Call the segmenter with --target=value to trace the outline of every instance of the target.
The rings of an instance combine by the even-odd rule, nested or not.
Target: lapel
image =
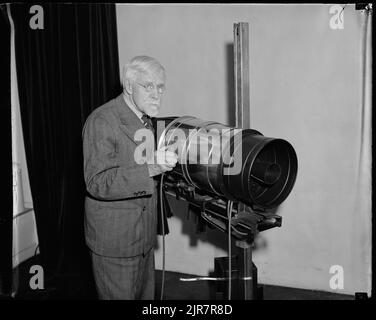
[[[136,141],[134,138],[136,131],[140,129],[145,129],[145,126],[141,122],[141,121],[137,116],[128,106],[125,102],[122,93],[116,98],[117,104],[116,102],[117,111],[116,109],[120,122],[119,126],[121,131],[125,134],[138,146],[142,141]]]

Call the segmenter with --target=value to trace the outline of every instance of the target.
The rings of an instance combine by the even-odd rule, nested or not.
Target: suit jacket
[[[126,104],[122,94],[92,112],[86,121],[83,130],[84,175],[87,192],[85,200],[85,237],[88,247],[94,252],[100,255],[114,257],[129,257],[147,253],[156,244],[156,209],[157,201],[156,182],[149,176],[147,164],[140,165],[135,162],[134,157],[135,148],[142,142],[135,141],[134,137],[136,130],[145,128],[141,121]]]

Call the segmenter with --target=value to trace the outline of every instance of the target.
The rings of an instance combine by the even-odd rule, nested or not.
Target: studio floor
[[[196,276],[173,272],[165,272],[164,299],[167,300],[182,300],[186,299],[191,300],[199,300],[216,299],[216,285],[215,281],[196,281],[192,282],[188,281],[181,281],[180,278],[191,278]],[[263,300],[354,300],[354,297],[350,295],[344,295],[318,291],[291,288],[259,284],[260,292]],[[160,300],[161,281],[162,275],[162,271],[156,271],[156,298]]]
[[[21,265],[18,271],[19,290],[15,297],[16,300],[89,300],[97,299],[92,281],[74,275],[61,275],[53,280],[47,281],[44,290],[31,290],[28,286],[30,274],[27,272],[29,268],[35,261],[29,260]],[[181,278],[191,278],[196,276],[174,272],[166,271],[165,275],[163,300],[214,300],[218,297],[218,284],[214,281],[182,281]],[[354,300],[355,296],[316,291],[291,288],[259,284],[259,289],[260,297],[264,300]],[[156,270],[156,300],[160,299],[162,271]]]

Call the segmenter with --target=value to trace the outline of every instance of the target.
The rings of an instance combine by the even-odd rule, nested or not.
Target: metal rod
[[[235,112],[236,126],[240,128],[249,129],[250,127],[250,98],[249,75],[249,24],[244,22],[234,23],[234,68],[235,90],[235,105],[236,109]]]
[[[234,68],[235,90],[235,113],[236,127],[240,128],[249,129],[250,127],[250,98],[249,75],[249,24],[245,22],[240,22],[238,23],[234,23],[233,31],[234,41]],[[238,207],[239,211],[243,211],[247,210],[246,206],[242,203]]]
[[[234,23],[234,68],[235,90],[235,112],[236,126],[239,128],[250,129],[250,94],[249,71],[249,24],[244,22]],[[245,281],[239,280],[238,285],[239,295],[240,299],[248,300],[257,299],[256,289],[257,291],[257,273],[254,272],[252,260],[252,245],[244,241],[237,241],[236,245],[238,248],[238,267],[240,279],[245,278],[250,278],[252,281]],[[239,202],[238,211],[248,211],[251,209]]]

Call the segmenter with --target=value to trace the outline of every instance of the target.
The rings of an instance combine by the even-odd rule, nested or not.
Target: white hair
[[[137,74],[149,72],[157,74],[158,73],[162,73],[165,78],[165,70],[163,66],[155,59],[151,57],[147,56],[136,56],[129,61],[129,63],[125,66],[124,70],[123,79],[124,84],[126,80],[135,81]]]

